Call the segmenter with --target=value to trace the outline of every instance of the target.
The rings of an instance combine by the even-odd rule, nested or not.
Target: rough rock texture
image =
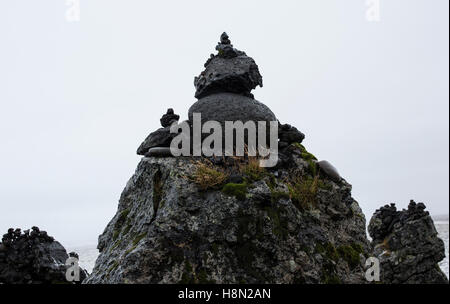
[[[0,283],[9,284],[68,283],[65,276],[67,268],[65,263],[69,256],[63,246],[48,235],[45,231],[41,231],[36,227],[32,227],[32,231],[26,230],[22,233],[20,229],[9,229],[7,234],[3,235],[2,241],[0,244]],[[80,268],[80,282],[86,278],[87,272]],[[78,257],[75,252],[69,255]]]
[[[169,108],[166,113],[161,117],[160,122],[163,128],[164,127],[170,127],[173,122],[177,122],[179,119],[180,118],[179,115],[175,114],[173,109],[171,108]]]
[[[433,222],[423,203],[416,203],[411,201],[407,210],[397,211],[395,204],[387,205],[377,210],[371,219],[368,229],[370,234],[373,239],[372,244],[374,248],[374,255],[379,258],[381,267],[381,281],[384,283],[391,283],[398,284],[402,283],[411,284],[438,283],[448,283],[448,279],[438,266],[438,262],[445,258],[445,251],[444,242],[439,238]]]
[[[305,135],[296,128],[288,124],[280,124],[279,122],[278,136],[280,141],[289,144],[294,143],[296,142],[301,143],[305,137]]]
[[[137,150],[137,154],[140,155],[144,155],[148,152],[150,148],[159,147],[170,147],[171,140],[178,134],[174,133],[170,133],[170,125],[169,127],[161,128],[155,131],[148,135],[148,136],[141,144],[138,148]]]
[[[271,121],[276,121],[276,117],[270,109],[262,103],[254,99],[241,95],[229,93],[220,93],[218,94],[210,95],[201,99],[192,105],[189,109],[188,116],[191,123],[193,120],[193,113],[201,113],[201,117],[202,123],[206,121],[213,120],[220,122],[224,128],[224,121],[241,121],[245,123],[247,121],[266,121],[267,123]]]
[[[218,55],[212,55],[205,64],[205,70],[201,72],[199,76],[194,78],[194,84],[196,89],[195,98],[201,98],[219,92],[227,92],[245,95],[249,97],[254,97],[250,92],[258,85],[262,87],[262,77],[259,72],[258,67],[253,59],[247,56],[244,52],[234,49],[226,33],[222,33],[221,40],[216,48]]]
[[[93,271],[86,283],[202,283],[206,282],[223,283],[364,283],[363,261],[370,248],[365,233],[365,219],[357,203],[351,196],[351,186],[343,180],[338,184],[325,177],[311,175],[311,163],[302,158],[301,147],[290,145],[294,151],[290,169],[265,170],[254,172],[248,167],[243,171],[229,166],[211,165],[214,172],[228,172],[229,178],[222,183],[204,191],[191,179],[199,174],[199,168],[192,158],[143,158],[121,195],[117,212],[100,237],[98,246],[100,253]]]

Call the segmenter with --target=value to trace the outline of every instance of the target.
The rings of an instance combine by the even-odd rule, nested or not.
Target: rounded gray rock
[[[152,149],[151,147],[145,155],[147,157],[171,157],[173,156],[169,147],[153,147]]]
[[[335,181],[339,181],[342,179],[340,175],[337,170],[332,164],[325,160],[322,160],[317,163],[321,170],[325,172],[329,177]]]
[[[240,121],[244,122],[251,121],[264,121],[268,122],[277,120],[273,112],[264,104],[254,99],[241,95],[230,93],[219,93],[204,97],[199,100],[190,107],[188,114],[190,123],[193,121],[193,113],[201,113],[201,118],[202,122],[213,120],[220,122],[224,126],[224,121]]]

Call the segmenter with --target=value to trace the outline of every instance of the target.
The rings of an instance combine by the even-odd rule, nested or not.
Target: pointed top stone
[[[235,49],[232,44],[227,33],[223,32],[220,37],[220,42],[216,45],[217,55],[211,55],[204,65],[205,70],[201,72],[199,76],[194,78],[194,84],[196,88],[195,98],[200,98],[217,93],[226,92],[238,94],[253,98],[251,91],[258,85],[262,87],[262,77],[259,72],[258,67],[255,62],[251,57],[247,56],[245,52]]]
[[[229,37],[226,32],[223,32],[220,38],[220,44],[227,44],[227,45],[231,44],[231,40],[230,42]]]

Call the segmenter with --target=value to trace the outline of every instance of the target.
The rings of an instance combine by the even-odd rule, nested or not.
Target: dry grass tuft
[[[201,160],[194,162],[195,167],[195,171],[193,175],[190,179],[202,190],[206,190],[211,189],[218,187],[223,184],[228,177],[228,173],[227,173],[220,167],[215,166],[212,162],[206,159]]]
[[[256,181],[262,179],[265,175],[266,171],[265,168],[260,166],[260,159],[257,157],[248,157],[247,161],[243,160],[239,165],[239,172],[246,175],[252,180]]]
[[[291,199],[296,206],[302,210],[310,210],[317,206],[317,195],[319,180],[317,174],[314,178],[308,177],[297,177],[293,179],[293,181],[288,183],[289,194]]]

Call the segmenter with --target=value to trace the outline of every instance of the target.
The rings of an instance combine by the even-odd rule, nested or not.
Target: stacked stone
[[[244,52],[233,47],[228,35],[224,32],[221,36],[218,45],[216,46],[217,54],[211,54],[204,65],[205,69],[194,79],[195,97],[199,99],[189,108],[188,115],[189,126],[193,126],[193,113],[201,113],[201,124],[207,121],[218,121],[222,126],[223,136],[225,131],[225,121],[240,121],[244,123],[248,121],[265,121],[267,128],[266,144],[269,145],[269,127],[271,121],[277,121],[276,116],[267,106],[255,99],[251,91],[258,86],[263,87],[262,77],[255,61]],[[161,119],[162,127],[149,135],[137,150],[137,154],[148,156],[171,156],[169,147],[172,140],[177,134],[170,132],[170,125],[180,119],[170,108]],[[294,127],[288,124],[279,124],[278,136],[280,153],[279,158],[281,163],[289,164],[289,149],[285,150],[293,143],[301,143],[305,135]],[[209,134],[203,133],[202,138],[206,138]]]
[[[399,221],[400,213],[397,209],[394,203],[389,204],[391,205],[386,204],[386,205],[376,210],[372,218],[371,223],[368,228],[369,233],[371,237],[372,237],[374,241],[380,242],[389,234],[392,229],[394,224]]]
[[[279,147],[282,148],[286,147],[290,144],[295,143],[301,143],[305,137],[305,135],[296,128],[295,127],[288,124],[280,124],[279,122],[278,131],[279,143]]]
[[[8,284],[47,283],[68,283],[65,276],[67,268],[65,263],[69,256],[63,246],[52,237],[48,235],[46,231],[42,231],[37,227],[33,226],[31,230],[26,230],[22,233],[21,229],[16,229],[10,228],[3,236],[0,245],[0,283]],[[80,282],[87,277],[87,272],[80,268]]]
[[[444,242],[438,236],[433,222],[423,203],[416,203],[411,199],[407,210],[397,211],[395,204],[386,205],[376,211],[370,221],[368,228],[369,233],[372,238],[372,245],[374,249],[374,255],[379,259],[381,267],[381,281],[384,283],[392,283],[396,284],[401,283],[415,284],[432,283],[448,283],[448,279],[438,266],[438,263],[445,258],[445,251]]]
[[[267,125],[272,121],[276,121],[276,117],[269,108],[259,101],[255,100],[251,91],[258,86],[262,86],[262,78],[257,65],[254,60],[243,52],[234,48],[227,34],[223,33],[220,38],[220,41],[216,47],[217,55],[212,54],[205,64],[205,69],[194,80],[194,85],[196,89],[195,96],[199,100],[191,106],[188,113],[189,120],[192,125],[193,119],[193,113],[201,113],[201,123],[213,120],[221,123],[224,131],[224,121],[241,121],[244,123],[248,121],[266,121]]]
[[[172,140],[178,133],[170,133],[170,126],[179,120],[179,115],[175,114],[173,109],[169,108],[166,113],[161,117],[160,122],[162,127],[155,131],[149,134],[147,138],[144,141],[139,147],[137,151],[137,155],[154,156],[171,156],[170,151],[170,144]]]

